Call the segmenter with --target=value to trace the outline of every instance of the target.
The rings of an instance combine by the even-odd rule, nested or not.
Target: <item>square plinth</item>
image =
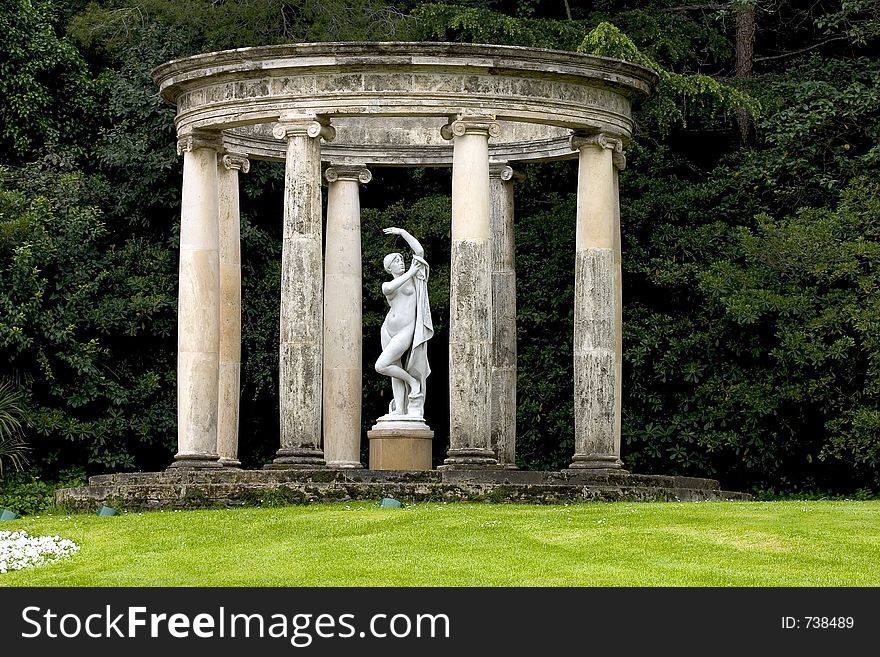
[[[375,428],[367,432],[370,447],[369,452],[369,469],[374,470],[432,470],[432,441],[434,432],[426,428]]]

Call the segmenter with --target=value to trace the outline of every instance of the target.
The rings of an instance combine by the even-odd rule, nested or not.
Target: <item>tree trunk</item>
[[[735,2],[736,18],[736,60],[735,79],[747,79],[752,77],[754,58],[754,44],[756,27],[755,20],[755,4],[751,2]],[[737,120],[743,145],[748,142],[752,123],[751,117],[746,109],[737,109]]]

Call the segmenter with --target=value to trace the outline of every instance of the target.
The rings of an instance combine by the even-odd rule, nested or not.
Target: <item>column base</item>
[[[363,469],[363,464],[359,462],[351,461],[326,461],[326,467],[330,469]]]
[[[167,469],[219,469],[223,467],[219,460],[219,456],[215,454],[183,453],[179,453],[174,456],[175,461]]]
[[[279,449],[273,462],[265,465],[263,469],[270,470],[297,469],[313,469],[326,468],[326,462],[324,458],[323,450],[319,449],[303,447],[296,447],[294,448],[283,448]]]
[[[494,470],[505,469],[505,466],[499,464],[493,450],[489,449],[473,448],[463,448],[459,449],[449,449],[443,465],[439,466],[437,470],[456,470],[489,469]]]
[[[588,454],[575,454],[572,463],[568,466],[567,470],[585,470],[600,471],[605,470],[623,474],[629,472],[623,469],[623,462],[619,457],[612,455]]]
[[[224,458],[220,457],[219,462],[222,467],[230,469],[241,469],[241,463],[238,459]]]

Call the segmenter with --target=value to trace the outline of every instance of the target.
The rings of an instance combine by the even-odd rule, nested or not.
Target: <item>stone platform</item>
[[[687,477],[577,471],[446,470],[440,471],[316,470],[178,470],[149,473],[126,473],[92,476],[87,487],[62,489],[56,492],[56,504],[71,511],[93,511],[102,504],[131,511],[252,506],[273,506],[319,502],[370,500],[392,497],[407,502],[499,502],[548,504],[581,501],[694,501],[749,500],[751,495],[721,490],[716,480]]]

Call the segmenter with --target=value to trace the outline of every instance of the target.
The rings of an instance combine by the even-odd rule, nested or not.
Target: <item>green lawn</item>
[[[0,586],[670,586],[880,586],[880,502],[842,502],[591,503],[560,506],[419,503],[402,509],[384,509],[370,503],[130,514],[117,517],[46,515],[1,523],[1,530],[24,530],[33,535],[57,534],[82,546],[76,556],[56,564],[0,575]]]

